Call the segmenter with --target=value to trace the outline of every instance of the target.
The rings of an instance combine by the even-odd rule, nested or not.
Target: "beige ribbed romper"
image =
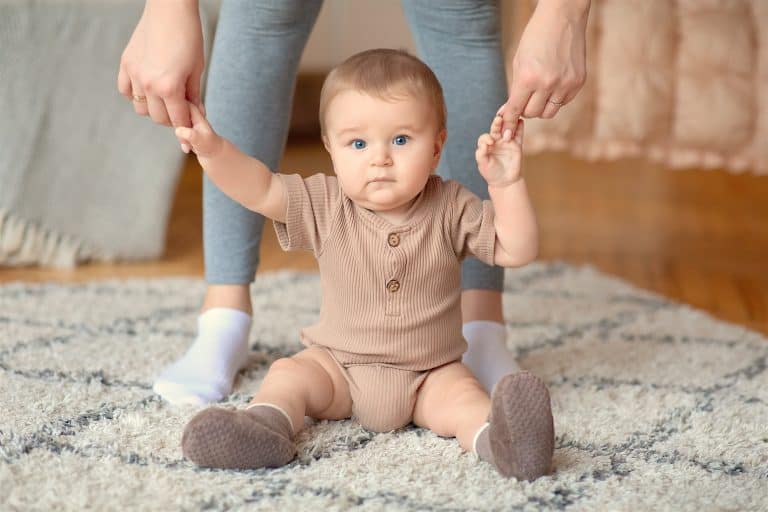
[[[311,249],[319,262],[322,296],[319,321],[301,331],[302,342],[307,346],[317,345],[325,348],[337,363],[348,382],[353,403],[353,414],[364,427],[376,431],[390,431],[411,422],[418,389],[430,370],[460,359],[467,346],[463,337],[460,304],[460,262],[468,254],[492,265],[495,240],[492,203],[482,200],[458,183],[432,176],[412,207],[407,224],[395,226],[370,211],[355,204],[343,193],[335,177],[317,174],[303,180],[299,175],[282,175],[288,200],[285,223],[273,222],[283,250]]]

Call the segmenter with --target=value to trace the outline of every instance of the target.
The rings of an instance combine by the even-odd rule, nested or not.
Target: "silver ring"
[[[563,105],[565,103],[562,101],[558,101],[550,99],[548,102],[553,104],[559,107]]]

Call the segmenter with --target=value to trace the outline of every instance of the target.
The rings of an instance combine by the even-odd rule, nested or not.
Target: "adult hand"
[[[147,0],[143,14],[122,55],[118,76],[118,91],[132,101],[137,114],[150,116],[154,122],[168,126],[192,126],[188,101],[202,108],[200,93],[200,80],[204,65],[203,38],[197,0],[184,0],[180,2],[170,2],[166,0]]]
[[[586,26],[590,0],[540,0],[524,30],[511,64],[512,75],[508,99],[503,111],[504,122],[503,131],[505,139],[514,135],[519,117],[531,117],[551,118],[556,115],[560,107],[573,99],[584,84],[586,76]]]

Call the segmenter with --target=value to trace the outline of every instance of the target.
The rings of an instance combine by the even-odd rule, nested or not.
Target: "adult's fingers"
[[[524,111],[533,92],[531,88],[524,84],[518,81],[513,81],[510,91],[510,96],[503,108],[502,114],[503,120],[502,133],[509,129],[513,134],[517,125],[517,121]]]
[[[132,89],[131,82],[130,78],[126,69],[121,65],[118,72],[117,81],[117,87],[119,92],[124,96],[130,100],[132,96]]]
[[[564,105],[574,98],[577,91],[559,89],[554,91],[547,100],[547,103],[541,117],[549,119],[554,117]]]
[[[197,106],[202,110],[204,110],[201,96],[200,77],[200,73],[192,73],[189,77],[186,84],[186,99],[190,102]]]
[[[147,103],[149,115],[155,123],[167,126],[171,126],[171,122],[163,100],[159,97],[151,94],[147,96]]]
[[[148,106],[147,105],[148,99],[143,90],[137,83],[132,81],[131,84],[131,99],[135,112],[140,115],[145,116],[149,114]]]
[[[556,115],[559,110],[561,105],[554,103],[550,100],[548,100],[547,104],[544,109],[540,117],[546,119],[551,119]]]
[[[180,96],[174,96],[165,99],[165,105],[171,124],[175,127],[181,126],[192,127],[189,105],[186,99]]]
[[[147,104],[148,114],[155,123],[167,126],[191,126],[190,120],[189,109],[182,86],[175,87],[173,81],[163,80],[149,80],[145,79],[139,81],[147,97]]]
[[[549,119],[554,117],[562,106],[565,104],[566,93],[562,91],[554,91],[547,100],[544,110],[541,115],[542,118]]]
[[[552,92],[540,89],[532,94],[523,112],[523,117],[530,118],[541,117],[551,93]]]

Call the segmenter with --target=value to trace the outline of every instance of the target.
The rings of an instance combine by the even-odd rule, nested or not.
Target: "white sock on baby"
[[[513,355],[506,346],[506,327],[501,323],[489,321],[473,321],[463,324],[463,335],[469,346],[463,357],[462,362],[470,368],[476,377],[489,393],[500,378],[506,374],[521,371]]]
[[[198,335],[184,356],[164,369],[153,385],[153,390],[173,405],[187,404],[198,405],[219,401],[231,393],[235,376],[239,370],[246,365],[248,358],[248,340],[251,324],[251,316],[243,311],[229,308],[211,308],[198,317]]]

